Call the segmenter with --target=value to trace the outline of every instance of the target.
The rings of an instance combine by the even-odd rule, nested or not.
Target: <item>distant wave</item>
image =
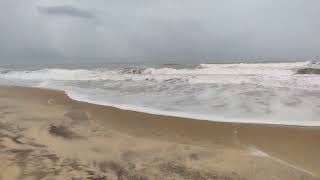
[[[261,74],[268,75],[290,75],[295,73],[297,69],[305,68],[312,63],[308,61],[304,62],[288,63],[261,63],[251,64],[247,63],[233,64],[201,64],[195,68],[191,69],[177,69],[169,67],[159,68],[124,68],[119,70],[101,69],[95,69],[91,70],[83,69],[43,69],[31,71],[21,71],[7,70],[3,69],[1,72],[8,78],[40,79],[65,80],[87,80],[112,79],[113,75],[126,74],[149,75],[147,74],[158,75],[225,75],[231,75],[238,74],[251,75],[249,74],[257,75]]]
[[[251,64],[247,63],[231,64],[201,64],[191,69],[177,69],[170,67],[155,68],[153,67],[136,68],[98,69],[44,69],[28,71],[24,70],[9,70],[1,69],[0,78],[16,80],[26,80],[47,81],[51,80],[56,81],[99,81],[103,80],[120,81],[148,81],[169,82],[178,81],[196,84],[202,83],[217,84],[241,84],[245,83],[278,86],[290,86],[306,88],[313,87],[314,85],[318,86],[320,82],[311,80],[312,79],[318,79],[314,77],[297,77],[292,75],[299,74],[317,74],[318,70],[308,68],[313,64],[307,60],[306,62],[284,63],[261,63]]]
[[[111,75],[118,73],[114,71],[107,71],[96,69],[98,70],[92,70],[78,69],[74,70],[66,69],[40,69],[42,70],[26,71],[20,71],[22,70],[14,71],[12,70],[3,74],[2,75],[3,78],[20,79],[31,80],[99,80],[110,79]]]
[[[266,75],[289,75],[294,74],[296,70],[300,68],[306,67],[311,63],[308,61],[304,62],[286,63],[258,63],[252,64],[248,63],[230,64],[200,64],[197,68],[193,69],[185,69],[163,68],[148,68],[143,71],[144,74],[165,74],[169,75],[171,74],[176,75],[181,74],[181,75],[185,74],[208,75],[232,75],[236,74],[247,75],[257,75],[261,74]]]

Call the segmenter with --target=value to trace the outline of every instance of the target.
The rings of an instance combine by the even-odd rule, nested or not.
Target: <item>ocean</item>
[[[307,126],[320,126],[320,76],[319,72],[320,62],[304,62],[270,63],[240,63],[218,64],[132,64],[78,64],[52,65],[48,66],[42,65],[34,66],[0,67],[0,85],[14,85],[62,90],[71,98],[80,101],[103,105],[112,106],[122,109],[172,116],[192,118],[202,120],[229,122],[275,124]]]

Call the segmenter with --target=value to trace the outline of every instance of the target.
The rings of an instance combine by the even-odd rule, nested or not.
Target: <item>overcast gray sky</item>
[[[0,5],[0,62],[9,63],[14,61],[25,62],[62,62],[70,60],[75,61],[110,61],[110,59],[119,61],[126,60],[142,60],[147,61],[176,60],[180,61],[205,59],[218,61],[222,59],[287,59],[316,57],[320,55],[320,0],[188,0],[35,0],[1,0]]]

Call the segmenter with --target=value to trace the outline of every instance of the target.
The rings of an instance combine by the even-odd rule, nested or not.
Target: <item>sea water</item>
[[[7,85],[17,85],[64,90],[71,99],[104,105],[112,106],[123,109],[139,111],[155,114],[193,118],[193,119],[232,122],[275,124],[310,126],[320,126],[320,74],[298,74],[298,70],[304,68],[319,68],[319,62],[306,62],[274,63],[241,63],[219,64],[167,64],[163,65],[149,64],[110,64],[88,65],[58,65],[30,67],[4,67],[0,69],[0,83]]]

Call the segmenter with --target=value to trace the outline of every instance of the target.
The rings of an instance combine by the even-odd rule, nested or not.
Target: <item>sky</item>
[[[0,63],[48,63],[110,61],[177,61],[181,62],[193,60],[197,61],[202,60],[217,62],[224,60],[251,61],[274,59],[286,60],[316,58],[320,56],[320,0],[314,0],[200,0],[70,0],[12,0],[8,1],[2,0],[0,4]]]

